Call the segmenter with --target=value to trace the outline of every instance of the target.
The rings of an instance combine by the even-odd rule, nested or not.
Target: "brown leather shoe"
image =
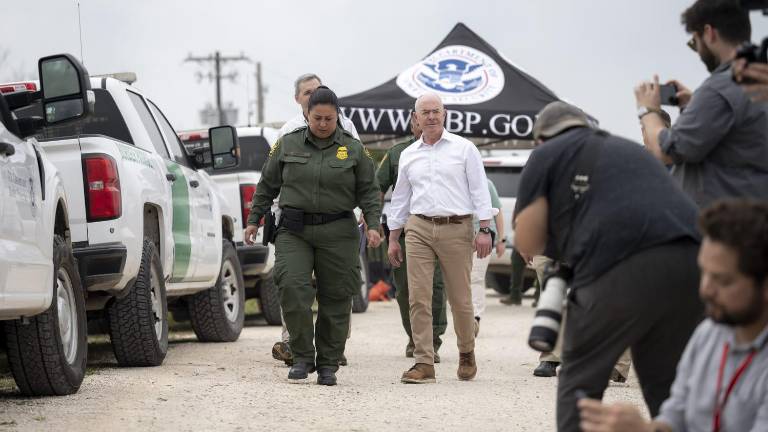
[[[434,366],[432,365],[421,363],[417,363],[407,371],[403,373],[401,380],[402,383],[420,384],[431,383],[436,383],[435,376]]]
[[[466,353],[460,353],[459,366],[457,371],[457,375],[460,380],[471,380],[475,377],[477,372],[477,368],[475,360],[474,351]]]

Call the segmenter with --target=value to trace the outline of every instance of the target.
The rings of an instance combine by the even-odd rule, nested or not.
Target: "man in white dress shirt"
[[[470,287],[473,250],[482,259],[491,252],[490,220],[496,213],[492,206],[480,153],[472,142],[444,130],[445,109],[438,95],[429,92],[416,100],[414,115],[423,129],[422,137],[401,153],[398,178],[387,219],[391,230],[388,254],[393,266],[398,267],[404,259],[398,240],[404,229],[408,266],[410,316],[415,350],[415,365],[403,374],[401,380],[405,383],[435,383],[431,304],[434,268],[436,257],[443,272],[446,293],[451,307],[460,356],[457,374],[460,380],[472,380],[477,372],[474,351],[474,318]],[[471,220],[474,213],[480,221],[480,229],[476,234]]]

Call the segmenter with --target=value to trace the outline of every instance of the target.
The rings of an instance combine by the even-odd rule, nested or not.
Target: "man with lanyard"
[[[582,430],[589,432],[682,431],[755,432],[768,430],[768,289],[768,202],[743,199],[732,199],[718,202],[702,213],[699,224],[704,237],[698,258],[701,270],[700,295],[705,302],[708,318],[699,325],[689,342],[679,363],[670,396],[663,404],[659,415],[651,422],[645,420],[635,407],[621,404],[605,405],[594,399],[579,400]]]
[[[301,105],[301,112],[289,120],[280,128],[276,141],[284,135],[293,131],[301,127],[307,127],[308,123],[307,120],[309,100],[312,94],[322,83],[321,79],[316,74],[308,73],[299,76],[296,80],[294,85],[295,91],[294,98],[297,104]],[[293,362],[293,358],[289,344],[289,334],[283,319],[281,341],[274,343],[272,350],[272,355],[274,359],[282,361],[290,366]],[[341,127],[348,132],[355,138],[359,140],[359,136],[355,127],[351,120],[339,113],[338,120]],[[279,220],[280,210],[277,204],[278,197],[270,210],[275,214],[276,219]],[[346,366],[348,361],[343,354],[339,365]]]

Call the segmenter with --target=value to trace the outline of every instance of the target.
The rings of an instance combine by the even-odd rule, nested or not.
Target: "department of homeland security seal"
[[[494,98],[503,90],[505,79],[502,69],[491,57],[480,51],[470,47],[461,45],[451,45],[439,49],[423,60],[402,72],[397,78],[396,82],[399,87],[409,95],[416,98],[427,92],[434,92],[438,94],[446,105],[463,105],[480,103]]]

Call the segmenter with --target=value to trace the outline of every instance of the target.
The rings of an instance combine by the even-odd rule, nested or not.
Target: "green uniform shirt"
[[[375,167],[372,159],[360,141],[339,127],[331,139],[320,140],[312,136],[308,128],[304,127],[295,130],[281,137],[274,145],[264,166],[252,203],[248,224],[256,225],[260,219],[271,206],[275,198],[280,195],[279,206],[297,208],[309,213],[337,213],[361,207],[370,230],[379,227],[381,209],[374,171]]]
[[[394,189],[397,180],[400,155],[406,148],[416,141],[416,137],[411,137],[409,140],[396,144],[388,150],[381,162],[377,170],[376,175],[381,192],[386,193],[390,186]]]

